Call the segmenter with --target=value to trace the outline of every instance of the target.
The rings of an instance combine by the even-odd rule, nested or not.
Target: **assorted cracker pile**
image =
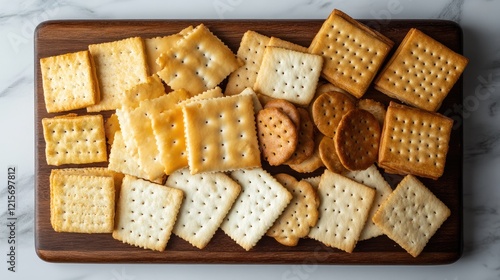
[[[416,258],[451,211],[414,176],[438,179],[444,171],[453,120],[435,112],[466,66],[468,60],[416,29],[411,29],[390,59],[385,62],[394,44],[390,39],[335,9],[319,30],[308,48],[252,31],[245,32],[236,55],[203,24],[186,28],[173,35],[145,39],[137,37],[112,42],[90,45],[87,50],[40,59],[47,113],[61,113],[42,120],[47,164],[53,166],[107,162],[109,167],[54,168],[50,176],[50,200],[51,224],[56,232],[112,233],[113,238],[138,247],[163,251],[173,233],[201,250],[206,246],[219,228],[247,251],[252,249],[265,234],[283,245],[296,246],[301,238],[310,238],[350,253],[359,241],[385,234]],[[376,89],[409,105],[391,101],[388,107],[378,101],[362,98],[373,80]],[[285,173],[271,174],[268,167],[285,165],[302,174],[324,169],[322,176],[299,179]],[[406,175],[394,191],[384,178],[378,168],[385,172]],[[89,114],[79,115],[65,112],[85,108]],[[115,110],[105,121],[101,112]]]

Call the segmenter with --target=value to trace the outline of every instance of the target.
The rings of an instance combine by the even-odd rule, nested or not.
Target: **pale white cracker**
[[[183,192],[177,189],[152,183],[126,175],[123,182],[117,207],[115,227],[112,234],[113,238],[132,245],[153,250],[160,251],[164,250],[169,239],[176,220],[179,209],[183,200]]]
[[[217,230],[241,191],[241,187],[228,176],[223,173],[207,173],[191,175],[188,169],[181,169],[171,174],[166,181],[166,185],[172,187],[182,190],[185,195],[185,199],[180,210],[178,218],[173,230],[173,233],[187,241],[197,248],[202,249],[207,245]]]
[[[221,226],[221,229],[247,251],[253,248],[280,215],[292,199],[292,195],[267,172],[259,167],[252,169],[243,169],[231,172],[230,176],[242,187],[242,191]]]
[[[411,175],[407,175],[398,185],[392,193],[381,206],[373,218],[374,223],[390,238],[396,242],[414,257],[417,257],[422,251],[430,239],[448,217],[451,213],[449,208],[440,200],[416,178]]]
[[[338,174],[325,170],[322,176],[318,190],[320,198],[319,215],[319,219],[315,227],[311,229],[309,236],[325,244],[345,251],[351,253],[356,245],[362,230],[367,220],[371,206],[375,196],[375,190]]]

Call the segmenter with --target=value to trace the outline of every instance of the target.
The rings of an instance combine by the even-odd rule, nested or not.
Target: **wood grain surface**
[[[296,247],[288,247],[281,245],[271,238],[264,236],[251,251],[246,252],[219,229],[205,249],[199,250],[173,234],[164,252],[155,252],[134,247],[113,239],[110,234],[91,234],[55,233],[50,224],[50,201],[49,174],[53,167],[46,164],[45,149],[41,119],[58,114],[47,114],[44,103],[39,58],[87,49],[88,44],[106,42],[136,36],[145,38],[173,34],[187,26],[203,23],[236,53],[244,31],[251,30],[270,36],[275,36],[307,47],[322,24],[323,20],[204,20],[115,20],[111,21],[97,20],[93,21],[54,21],[42,23],[36,30],[34,51],[35,103],[36,188],[35,193],[35,229],[36,251],[43,260],[54,262],[99,262],[164,263],[253,263],[270,264],[287,263],[310,264],[443,264],[453,262],[460,258],[462,251],[462,159],[463,153],[462,122],[456,115],[444,174],[439,180],[421,179],[428,188],[451,209],[451,215],[432,238],[420,256],[413,258],[394,242],[385,236],[359,242],[352,254],[326,246],[314,240],[302,239]],[[360,20],[364,23],[378,30],[395,42],[394,51],[410,28],[416,27],[457,52],[462,53],[462,31],[457,24],[447,21],[425,20],[395,20],[387,22]],[[462,104],[462,77],[450,92],[439,112],[449,115],[455,106]],[[387,105],[391,99],[370,87],[364,97],[379,100]],[[268,168],[272,172],[287,172],[299,178],[307,177],[321,174],[322,170],[309,174],[299,174],[285,167]],[[393,188],[400,182],[402,176],[383,174]],[[88,164],[77,166],[106,166],[106,164]],[[86,114],[86,110],[75,110],[79,114]],[[56,168],[77,167],[73,164]],[[103,116],[109,116],[112,112],[104,112]]]

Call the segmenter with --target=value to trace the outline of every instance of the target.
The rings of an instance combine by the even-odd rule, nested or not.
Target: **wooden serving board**
[[[35,224],[36,251],[43,260],[55,262],[123,262],[146,263],[249,263],[274,264],[281,263],[356,264],[441,264],[453,262],[460,258],[462,251],[462,168],[463,147],[461,119],[456,118],[456,128],[452,132],[445,173],[439,180],[421,179],[428,188],[451,209],[451,215],[432,238],[420,256],[413,258],[394,242],[385,236],[359,242],[352,254],[328,247],[312,239],[301,239],[297,247],[288,247],[281,245],[271,238],[264,236],[253,249],[247,252],[233,241],[219,229],[205,249],[199,250],[173,234],[164,252],[155,252],[134,247],[113,239],[111,234],[90,234],[56,233],[50,225],[50,201],[49,174],[53,167],[46,164],[45,149],[41,119],[56,116],[45,111],[39,58],[87,49],[89,44],[111,41],[134,36],[151,37],[173,34],[188,26],[203,23],[236,53],[243,33],[250,29],[269,36],[275,36],[307,47],[324,20],[230,20],[226,21],[212,20],[99,20],[95,21],[53,21],[43,23],[36,29],[34,62],[35,90],[36,162]],[[393,52],[410,28],[416,27],[457,52],[462,53],[462,31],[457,24],[447,21],[425,20],[397,20],[382,22],[361,20],[366,24],[377,29],[396,43]],[[462,104],[462,79],[460,79],[444,101],[440,112],[446,114],[452,111],[454,106]],[[388,104],[391,99],[370,87],[365,96]],[[299,174],[287,168],[273,168],[271,172],[287,172],[299,178],[322,174],[320,170],[312,174]],[[400,182],[402,176],[383,174],[393,188]],[[106,164],[88,164],[78,166],[106,166]],[[77,114],[86,114],[86,110],[76,110]],[[104,112],[106,118],[112,112]],[[60,168],[77,166],[67,165]]]

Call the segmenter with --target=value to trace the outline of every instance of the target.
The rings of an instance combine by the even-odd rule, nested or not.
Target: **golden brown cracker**
[[[334,139],[326,136],[322,138],[322,139],[319,145],[319,154],[321,159],[323,163],[330,171],[341,174],[347,170],[343,165],[340,160],[337,154],[335,147]]]
[[[293,154],[286,162],[287,165],[299,164],[310,157],[311,157],[314,152],[315,143],[314,142],[314,124],[311,119],[307,110],[303,108],[297,108],[300,116],[300,125],[298,133],[298,141],[297,146]]]
[[[338,125],[340,121],[345,114],[351,110],[355,109],[355,103],[350,99],[343,94],[338,92],[327,92],[320,95],[314,102],[312,108],[312,114],[313,120],[318,130],[326,136],[334,137]]]
[[[300,127],[301,116],[299,113],[296,106],[291,103],[283,99],[274,99],[272,100],[271,100],[265,104],[264,108],[277,108],[284,112],[292,121],[299,130]]]

